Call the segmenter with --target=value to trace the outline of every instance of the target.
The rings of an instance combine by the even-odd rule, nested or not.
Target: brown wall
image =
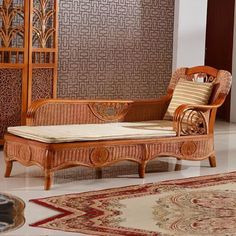
[[[59,53],[58,96],[62,98],[128,98],[132,99],[145,98],[156,98],[165,93],[171,75],[172,65],[173,26],[174,24],[174,0],[64,0],[60,0],[59,21]]]

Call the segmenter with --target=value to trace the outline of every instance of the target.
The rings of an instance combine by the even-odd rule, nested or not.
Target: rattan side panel
[[[43,169],[45,174],[45,188],[46,190],[50,189],[52,178],[52,173],[57,170],[64,169],[80,165],[95,168],[99,168],[113,164],[117,162],[126,160],[133,161],[139,164],[139,175],[142,179],[145,174],[146,164],[151,160],[158,157],[169,156],[184,160],[202,160],[211,157],[210,162],[212,167],[215,166],[213,140],[213,136],[205,135],[199,136],[173,137],[159,138],[155,140],[136,140],[127,140],[127,142],[119,140],[115,141],[115,140],[100,142],[80,142],[56,144],[46,144],[38,142],[30,141],[26,139],[16,137],[11,135],[6,135],[6,143],[4,147],[5,159],[7,165],[6,172],[6,177],[10,176],[13,161],[16,160],[26,166],[37,165]]]
[[[32,120],[31,120],[29,125],[53,125],[72,124],[103,123],[105,122],[101,120],[94,115],[88,105],[86,104],[46,104],[37,109],[37,110]]]
[[[145,157],[144,146],[142,145],[116,145],[114,146],[110,145],[102,147],[99,147],[91,145],[90,147],[72,148],[66,148],[56,151],[54,157],[53,162],[51,168],[58,168],[65,165],[70,165],[70,163],[78,164],[91,167],[100,166],[105,166],[119,161],[126,160],[132,160],[138,162],[143,161]],[[107,157],[97,155],[93,155],[93,152],[102,149],[107,152]]]
[[[45,164],[46,149],[38,146],[24,144],[21,142],[7,141],[4,148],[6,150],[4,150],[6,154],[5,157],[8,160],[17,160],[23,164],[27,166],[30,166],[36,164],[43,168],[44,168]]]
[[[20,125],[21,121],[21,117],[22,85],[22,70],[18,69],[0,69],[0,124],[0,138],[3,138],[4,134],[9,126],[13,126]]]
[[[204,135],[206,136],[201,136],[201,138],[194,138],[194,136],[189,136],[163,139],[156,143],[148,145],[148,150],[150,157],[150,159],[154,159],[156,157],[164,155],[180,158],[183,160],[201,160],[206,158],[211,155],[214,149],[213,146],[213,138],[209,138],[211,137]]]
[[[136,121],[155,120],[162,119],[168,103],[170,101],[166,100],[162,102],[138,103],[132,104],[132,102],[104,102],[100,101],[96,102],[76,101],[50,100],[47,102],[43,102],[39,101],[34,104],[34,109],[30,110],[28,114],[28,118],[27,125],[52,125],[75,124],[104,123],[105,122],[130,121]]]
[[[67,148],[60,150],[56,151],[54,157],[54,161],[52,165],[52,168],[56,168],[62,165],[68,164],[71,163],[79,163],[82,165],[90,166],[91,164],[89,161],[89,157],[92,149],[90,148]]]
[[[144,104],[136,104],[132,105],[129,111],[126,116],[125,115],[124,121],[128,122],[150,120],[162,120],[168,107],[169,101],[163,101],[162,103]]]
[[[37,68],[38,69],[33,69],[32,80],[32,101],[33,101],[44,98],[52,98],[53,94],[53,69]]]
[[[54,156],[51,166],[52,169],[59,169],[64,168],[71,165],[81,165],[93,167],[104,166],[112,164],[120,161],[129,160],[134,161],[140,163],[144,162],[149,161],[159,156],[160,157],[164,155],[172,156],[184,160],[202,160],[206,158],[212,154],[213,150],[213,139],[205,137],[201,138],[203,139],[195,138],[190,139],[187,137],[182,138],[174,138],[160,139],[153,143],[149,143],[137,144],[131,144],[133,145],[125,144],[114,145],[108,144],[103,146],[90,144],[92,146],[85,147],[81,147],[61,148],[56,150]]]
[[[122,145],[110,146],[108,149],[110,153],[110,156],[109,161],[111,162],[115,162],[119,160],[124,160],[126,157],[126,159],[135,160],[139,162],[140,162],[145,158],[145,154],[144,150],[145,148],[144,146],[139,144],[140,145]]]

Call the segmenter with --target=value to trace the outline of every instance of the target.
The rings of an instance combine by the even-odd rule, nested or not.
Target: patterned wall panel
[[[165,93],[171,76],[172,64],[173,29],[174,19],[174,0],[105,0],[101,1],[81,0],[60,0],[59,21],[59,55],[58,96],[64,98],[131,98],[135,99],[144,98],[155,98]]]
[[[7,128],[7,127],[12,126],[20,125],[21,117],[21,103],[22,97],[21,99],[22,93],[21,94],[22,88],[22,71],[19,69],[0,69],[0,124],[0,137],[3,137],[4,134]]]
[[[41,68],[42,69],[36,68],[38,69],[33,69],[32,84],[32,101],[34,101],[43,98],[51,98],[52,96],[52,92],[53,88],[52,84],[53,76],[53,69],[49,69]]]

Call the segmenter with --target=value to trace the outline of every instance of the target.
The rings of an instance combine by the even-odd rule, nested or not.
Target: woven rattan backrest
[[[176,70],[173,75],[170,82],[168,89],[169,91],[173,91],[174,90],[176,85],[181,78],[184,79],[199,82],[210,83],[214,83],[214,87],[212,97],[211,95],[210,103],[212,103],[217,99],[220,94],[222,94],[226,97],[228,94],[230,90],[232,82],[232,78],[231,74],[227,71],[223,70],[218,70],[212,67],[204,66],[197,66],[199,67],[187,68],[181,68]]]

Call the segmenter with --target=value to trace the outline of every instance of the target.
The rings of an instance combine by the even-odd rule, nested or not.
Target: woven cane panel
[[[52,98],[53,80],[53,69],[48,69],[42,68],[44,69],[33,69],[32,84],[32,101],[33,101],[44,98]]]
[[[72,148],[59,150],[55,151],[55,158],[53,159],[52,168],[55,168],[66,163],[79,163],[83,165],[89,166],[93,166],[94,164],[92,156],[92,152],[95,148],[91,146],[92,147],[84,148]],[[143,147],[140,145],[115,145],[117,146],[112,146],[105,148],[104,149],[108,151],[108,156],[105,162],[100,164],[102,164],[106,163],[107,164],[115,162],[124,160],[126,158],[132,159],[133,160],[140,161],[144,158],[143,151]],[[98,154],[93,157],[100,159],[97,156]]]
[[[169,141],[168,142],[164,141],[160,141],[159,143],[151,144],[149,146],[149,150],[151,158],[152,159],[163,154],[176,157],[180,157],[183,160],[201,160],[205,158],[206,158],[206,156],[210,155],[213,149],[213,139],[209,139],[209,137],[207,136],[202,136],[202,138],[198,140],[193,140],[193,138],[186,138],[177,140],[177,138],[175,139],[169,139]],[[186,155],[186,152],[183,152],[183,148],[187,146],[187,149],[192,149],[192,145],[196,146],[195,147],[189,155]],[[188,150],[186,151],[190,151],[192,150]]]
[[[62,98],[126,98],[132,99],[147,98],[156,98],[165,93],[171,76],[172,62],[173,29],[174,15],[174,0],[116,0],[91,1],[85,0],[60,0],[59,21],[59,56],[58,95]]]
[[[0,138],[2,138],[7,129],[8,128],[6,127],[19,125],[21,120],[21,116],[22,92],[21,94],[22,88],[22,71],[18,69],[0,69],[0,124]]]
[[[28,146],[28,144],[24,145],[21,143],[7,141],[5,145],[6,152],[7,154],[7,158],[10,160],[19,160],[22,162],[26,165],[30,165],[34,163],[37,163],[41,165],[42,166],[44,166],[45,162],[45,153],[46,153],[45,149],[40,147],[34,146]]]

